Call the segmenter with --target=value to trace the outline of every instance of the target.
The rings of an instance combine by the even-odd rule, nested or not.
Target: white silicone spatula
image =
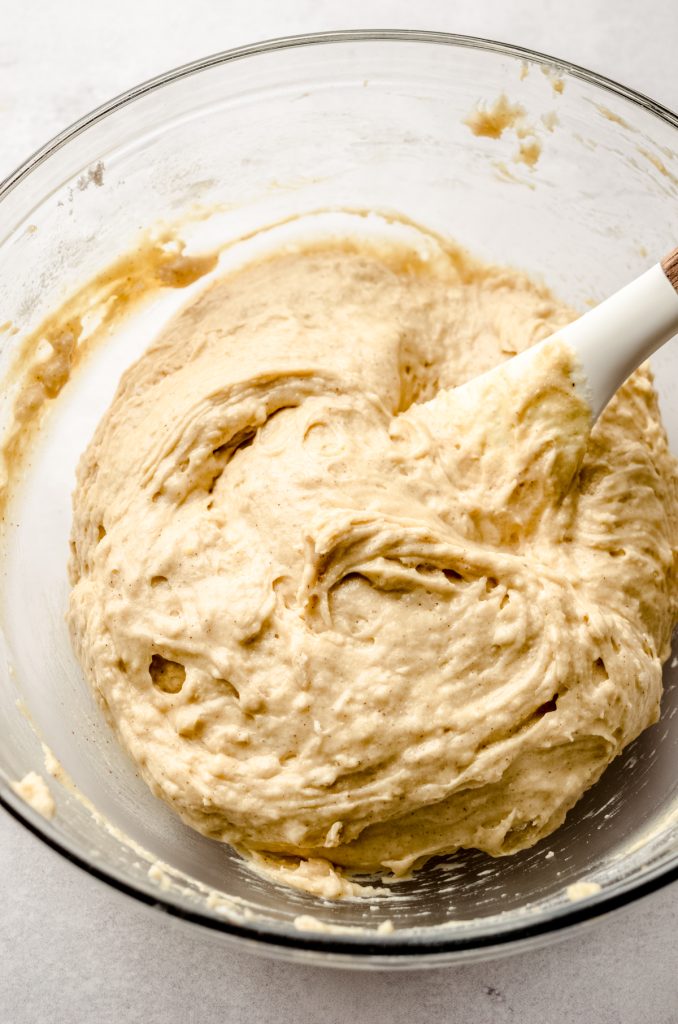
[[[569,345],[577,355],[583,375],[583,396],[591,407],[593,422],[597,419],[614,394],[634,370],[668,340],[678,333],[678,247],[660,262],[596,307],[553,335],[505,363],[463,386],[470,389],[477,382],[489,383],[493,374],[501,373],[516,378],[523,374],[528,364],[543,347],[556,339]]]

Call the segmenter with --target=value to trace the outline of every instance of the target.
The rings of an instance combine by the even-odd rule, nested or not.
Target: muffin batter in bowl
[[[430,243],[430,251],[344,239],[283,250],[215,281],[177,317],[128,372],[81,462],[74,501],[69,622],[76,651],[95,691],[151,788],[196,829],[281,869],[281,878],[331,897],[355,891],[333,870],[406,872],[432,856],[471,846],[496,856],[526,848],[551,832],[622,748],[658,718],[662,668],[678,611],[678,483],[647,369],[635,372],[591,431],[588,408],[577,395],[577,370],[567,349],[555,342],[525,380],[483,390],[455,388],[557,330],[575,315],[521,273],[480,264],[452,246]]]

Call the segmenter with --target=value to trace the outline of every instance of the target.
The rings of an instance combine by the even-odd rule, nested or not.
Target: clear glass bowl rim
[[[0,806],[47,845],[84,871],[144,904],[215,931],[256,944],[285,950],[324,953],[336,961],[377,958],[381,961],[429,960],[431,967],[446,960],[462,959],[473,950],[496,950],[509,944],[522,946],[610,912],[678,880],[678,852],[661,866],[609,893],[604,890],[588,900],[560,908],[538,920],[528,920],[485,935],[456,934],[443,928],[420,929],[413,933],[311,934],[278,926],[241,925],[193,910],[159,891],[152,894],[134,886],[117,871],[98,867],[57,837],[48,822],[44,821],[4,784],[0,790]],[[210,68],[272,51],[336,43],[402,42],[432,44],[491,52],[548,66],[621,97],[651,113],[678,130],[678,115],[654,100],[607,77],[570,62],[528,48],[479,37],[443,32],[402,29],[372,29],[318,32],[271,39],[222,51],[180,66],[145,81],[102,104],[53,137],[0,183],[0,204],[36,168],[93,125],[145,95]]]

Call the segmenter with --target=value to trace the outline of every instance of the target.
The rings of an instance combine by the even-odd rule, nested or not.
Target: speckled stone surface
[[[492,1024],[505,1021],[520,1024],[676,1024],[678,1020],[678,886],[666,889],[573,934],[550,948],[494,962],[423,972],[365,974],[268,962],[214,943],[210,935],[172,921],[116,893],[70,866],[0,811],[0,1020],[9,1024],[95,1024],[225,1022],[292,1024]],[[588,66],[678,109],[678,78],[675,72],[678,5],[660,0],[530,0],[416,0],[361,0],[360,4],[335,0],[190,0],[118,0],[113,4],[74,0],[56,5],[43,0],[0,1],[0,179],[53,134],[102,101],[145,78],[211,52],[268,37],[325,29],[384,26],[448,30],[515,42]]]

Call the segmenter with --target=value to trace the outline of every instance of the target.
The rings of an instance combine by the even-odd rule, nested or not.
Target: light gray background
[[[163,917],[110,890],[62,860],[0,811],[0,1020],[9,1024],[62,1022],[94,1024],[225,1022],[319,1024],[420,1024],[426,1022],[553,1024],[574,1021],[590,1024],[674,1024],[678,1021],[678,885],[658,893],[545,950],[491,963],[429,972],[367,975],[269,962],[210,943],[210,936]],[[678,109],[678,6],[675,0],[473,0],[247,0],[110,0],[0,0],[0,179],[53,134],[110,96],[173,66],[219,50],[273,36],[333,28],[411,27],[455,31],[518,43],[588,66]]]

